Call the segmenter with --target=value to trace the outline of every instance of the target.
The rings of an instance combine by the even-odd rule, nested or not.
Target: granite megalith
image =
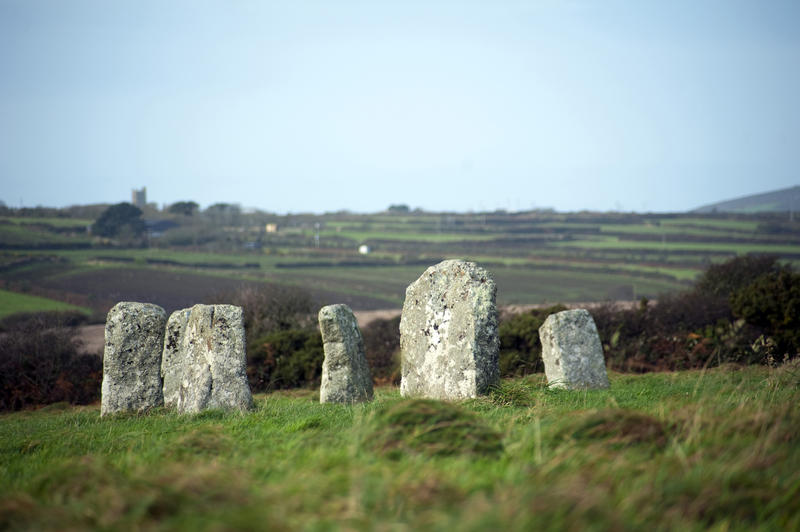
[[[246,347],[242,307],[228,305],[196,305],[190,308],[176,311],[168,319],[164,338],[161,370],[165,406],[176,409],[179,413],[193,413],[211,409],[233,410],[244,411],[253,407],[253,400],[246,373]]]
[[[491,386],[499,381],[498,355],[499,345],[497,327],[496,286],[487,271],[473,263],[457,260],[447,260],[429,268],[407,288],[400,325],[402,364],[401,396],[450,400],[462,400],[488,393]]]
[[[322,367],[320,403],[348,403],[368,401],[373,398],[373,385],[370,371],[366,358],[363,339],[353,312],[346,304],[324,306],[320,311],[318,317],[325,355]]]
[[[123,412],[143,412],[163,405],[162,380],[160,373],[166,314],[164,309],[154,304],[131,302],[119,302],[108,312],[105,328],[105,343],[103,361],[103,376],[101,390],[101,415]]]
[[[584,309],[577,309],[563,311],[549,316],[539,330],[539,334],[542,347],[542,357],[548,384],[554,388],[577,389],[597,389],[608,388],[609,384],[602,347],[596,325],[590,313]]]

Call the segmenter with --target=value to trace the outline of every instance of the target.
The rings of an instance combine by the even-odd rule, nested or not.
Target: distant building
[[[278,225],[275,223],[267,223],[265,227],[266,232],[269,233],[277,233],[278,229]]]
[[[146,187],[142,187],[141,190],[132,189],[132,198],[131,203],[139,208],[143,208],[147,205],[146,192]]]
[[[370,253],[371,250],[369,246],[367,245],[361,245],[358,250],[360,254],[366,255]]]

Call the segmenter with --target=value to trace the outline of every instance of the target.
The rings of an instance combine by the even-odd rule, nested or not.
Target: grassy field
[[[575,392],[548,390],[540,376],[506,381],[488,397],[461,403],[449,422],[435,421],[446,405],[401,401],[396,388],[378,388],[375,402],[360,406],[320,405],[312,390],[258,395],[254,412],[242,416],[212,412],[187,417],[165,412],[100,419],[97,406],[75,408],[59,405],[0,417],[0,528],[12,530],[112,529],[117,530],[497,530],[791,530],[800,528],[800,410],[800,366],[773,368],[728,366],[712,370],[635,376],[612,374],[609,391]],[[411,431],[398,412],[416,420]]]
[[[89,309],[46,298],[18,293],[0,289],[0,318],[16,313],[29,312],[62,311],[74,310],[88,314],[91,312]]]
[[[21,225],[37,225],[50,226],[60,228],[68,228],[78,230],[85,232],[87,226],[92,224],[93,220],[73,218],[45,217],[26,217],[0,216],[0,224],[9,223]]]
[[[446,213],[285,215],[242,215],[236,223],[198,217],[171,219],[184,225],[148,239],[148,247],[124,249],[86,235],[84,229],[89,220],[64,218],[2,217],[0,224],[0,287],[91,307],[97,317],[104,314],[115,298],[149,297],[152,302],[203,302],[209,293],[224,291],[240,283],[274,283],[307,288],[317,304],[345,302],[357,310],[401,307],[406,287],[429,266],[446,257],[476,261],[496,276],[499,304],[526,304],[650,298],[684,289],[709,265],[745,253],[769,253],[800,266],[800,222],[789,222],[779,215],[700,216],[695,214],[559,213],[533,211],[518,213]],[[170,240],[170,231],[191,232],[190,244],[173,244],[181,239]],[[361,244],[368,244],[373,252],[365,256],[356,251]],[[266,232],[264,221],[277,225],[277,232]]]

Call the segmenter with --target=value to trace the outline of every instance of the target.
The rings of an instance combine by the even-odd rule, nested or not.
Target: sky
[[[396,203],[432,211],[475,211],[536,209],[659,212],[678,212],[719,201],[800,184],[800,4],[797,0],[462,1],[39,0],[0,0],[0,199],[9,206],[53,206],[130,201],[132,188],[147,187],[148,201],[163,205],[190,199],[204,206],[223,201],[280,213],[349,211],[378,212]]]

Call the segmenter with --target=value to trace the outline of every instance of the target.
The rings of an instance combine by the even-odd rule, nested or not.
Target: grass
[[[17,247],[31,246],[72,244],[76,243],[87,244],[90,239],[84,235],[77,237],[72,237],[43,230],[36,230],[26,226],[11,224],[6,225],[0,225],[0,244],[7,246],[19,246]]]
[[[114,529],[216,530],[220,529],[389,530],[606,530],[610,529],[753,530],[797,529],[800,525],[800,412],[795,408],[800,396],[800,365],[775,368],[729,366],[707,371],[637,375],[611,374],[611,389],[591,393],[548,390],[540,375],[504,382],[488,396],[452,407],[428,402],[423,411],[399,397],[397,388],[377,388],[375,402],[363,405],[319,405],[316,393],[302,390],[258,396],[256,410],[243,416],[212,412],[183,417],[164,411],[100,419],[97,406],[74,408],[64,405],[0,416],[0,528],[37,530]],[[423,449],[392,446],[386,435],[408,443],[408,420],[425,427],[425,415],[446,421],[438,427],[462,429],[472,422],[472,430],[423,431]],[[481,451],[458,445],[468,433],[489,435]],[[491,434],[500,436],[502,448],[491,444]]]
[[[664,242],[656,241],[621,240],[617,237],[604,235],[599,237],[576,240],[570,240],[553,243],[555,247],[583,249],[613,249],[665,251],[690,251],[701,252],[706,251],[727,252],[733,254],[759,253],[768,254],[792,254],[797,253],[797,245],[783,244],[757,243],[758,244],[740,243],[710,242],[671,242],[668,236]]]
[[[18,293],[0,289],[0,319],[15,313],[30,312],[61,311],[76,310],[88,314],[92,313],[89,309],[42,297]]]
[[[660,221],[661,225],[666,225],[690,227],[712,228],[720,230],[728,230],[750,232],[756,231],[760,222],[756,221],[731,219],[698,218],[686,217],[680,217],[676,218],[667,218]]]
[[[684,289],[707,265],[745,252],[774,253],[799,265],[796,233],[769,229],[769,218],[740,216],[728,218],[694,215],[627,215],[611,213],[455,213],[294,216],[279,220],[280,231],[274,235],[251,230],[262,225],[243,221],[241,227],[220,227],[215,240],[197,248],[177,247],[170,249],[114,249],[95,241],[90,249],[57,249],[91,242],[87,234],[70,234],[46,230],[45,225],[85,224],[86,220],[17,218],[0,225],[0,245],[21,250],[2,253],[15,259],[25,255],[41,259],[36,263],[14,265],[12,259],[2,273],[10,288],[17,290],[27,289],[75,303],[75,297],[91,300],[96,312],[104,313],[117,292],[131,298],[125,285],[105,293],[85,281],[93,275],[106,279],[135,268],[143,279],[155,272],[175,276],[201,274],[208,286],[260,282],[306,287],[319,304],[345,302],[358,309],[397,308],[402,305],[405,289],[424,271],[426,259],[430,265],[445,257],[473,260],[493,272],[498,286],[498,303],[505,304],[594,301],[649,298]],[[356,245],[368,241],[374,252],[367,257],[357,254]],[[265,248],[244,250],[244,243],[259,240]],[[161,293],[162,287],[155,284],[139,298]],[[321,223],[320,245],[314,246],[315,223]],[[186,282],[180,287],[167,287],[167,292],[186,292]],[[206,294],[201,290],[192,295],[197,302]],[[397,261],[397,265],[386,266],[387,259]],[[41,222],[40,226],[23,225],[33,221]]]
[[[444,231],[440,233],[408,232],[377,230],[379,231],[369,230],[357,231],[348,229],[340,231],[326,231],[320,233],[320,238],[332,237],[347,238],[359,243],[374,241],[392,241],[425,242],[441,243],[448,242],[477,241],[490,241],[499,237],[497,234],[487,235],[464,233],[452,233]]]
[[[20,217],[0,216],[0,223],[6,222],[21,225],[47,225],[60,228],[74,228],[78,230],[84,230],[89,225],[93,223],[94,220],[70,218],[48,217]]]

